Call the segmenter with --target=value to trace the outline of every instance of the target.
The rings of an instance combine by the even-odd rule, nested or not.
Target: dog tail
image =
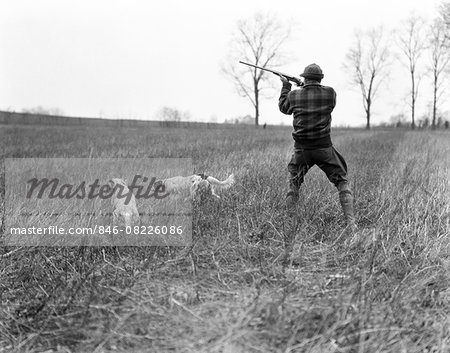
[[[222,181],[220,181],[213,177],[209,176],[206,179],[208,182],[218,189],[227,189],[234,185],[235,181],[234,174],[231,174],[226,180]]]

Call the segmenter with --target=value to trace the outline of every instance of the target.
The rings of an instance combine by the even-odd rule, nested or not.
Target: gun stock
[[[295,83],[298,87],[303,86],[303,82],[298,78],[294,76],[280,72],[278,71],[265,68],[255,65],[251,64],[241,61],[239,61],[239,63],[252,67],[265,71],[270,72],[280,77],[281,76],[283,76],[288,80]]]

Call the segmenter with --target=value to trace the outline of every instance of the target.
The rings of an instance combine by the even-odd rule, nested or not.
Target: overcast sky
[[[96,117],[152,119],[161,107],[168,106],[190,112],[193,120],[204,121],[213,118],[219,121],[254,113],[251,104],[236,94],[232,83],[220,73],[220,65],[226,58],[231,37],[237,20],[250,17],[259,11],[276,13],[281,19],[294,20],[297,24],[293,38],[287,48],[297,59],[279,70],[298,75],[306,65],[315,62],[322,67],[325,77],[322,83],[334,87],[338,95],[338,102],[333,117],[334,125],[364,125],[364,114],[358,91],[352,89],[342,68],[345,56],[353,41],[355,30],[381,25],[393,30],[413,12],[430,20],[437,15],[438,0],[394,0],[264,1],[168,0],[164,1],[138,0],[38,0],[2,0],[0,4],[0,108],[19,111],[39,106],[60,108],[66,115]],[[394,64],[392,80],[382,91],[374,106],[374,123],[387,120],[391,115],[409,111],[404,98],[408,90],[407,71]],[[276,93],[273,98],[261,101],[261,123],[291,123],[290,118],[281,114],[277,108],[278,97]],[[424,80],[418,115],[428,113],[427,105],[431,99],[431,92]]]

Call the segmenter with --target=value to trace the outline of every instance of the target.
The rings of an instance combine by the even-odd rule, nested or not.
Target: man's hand
[[[283,83],[283,84],[288,83],[289,83],[289,81],[285,76],[281,75],[279,75],[280,79]]]

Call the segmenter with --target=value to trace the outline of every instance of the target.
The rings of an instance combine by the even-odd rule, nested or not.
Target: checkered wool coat
[[[310,83],[306,84],[299,89],[291,91],[291,83],[283,83],[279,101],[279,108],[281,112],[288,115],[293,114],[293,122],[294,132],[292,133],[293,137],[296,142],[304,143],[309,141],[321,139],[329,139],[331,128],[331,114],[336,104],[336,93],[332,87],[324,86],[318,83]]]

